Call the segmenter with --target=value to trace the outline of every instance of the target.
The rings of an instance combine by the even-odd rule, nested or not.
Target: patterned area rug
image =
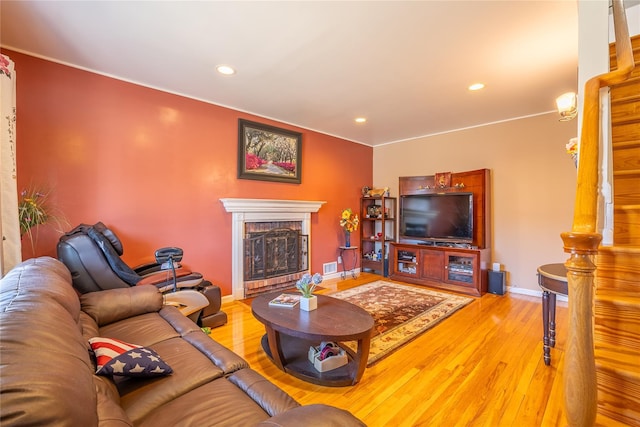
[[[449,316],[453,313],[471,302],[473,298],[440,292],[382,281],[378,281],[328,295],[360,306],[366,310],[374,317],[375,323],[367,367],[372,365]]]

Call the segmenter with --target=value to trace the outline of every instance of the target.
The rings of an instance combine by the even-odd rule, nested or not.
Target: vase
[[[313,295],[310,297],[304,297],[300,298],[300,309],[304,311],[312,311],[316,309],[317,309],[317,296]]]
[[[345,247],[350,247],[351,245],[350,237],[351,233],[349,231],[345,231]]]

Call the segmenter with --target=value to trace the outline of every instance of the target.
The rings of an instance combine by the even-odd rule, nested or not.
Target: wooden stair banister
[[[594,272],[596,268],[592,260],[603,237],[597,231],[599,138],[600,120],[600,89],[626,80],[634,68],[634,60],[624,8],[622,0],[613,0],[613,14],[615,34],[617,70],[593,77],[586,82],[583,95],[583,118],[580,141],[576,197],[572,230],[561,234],[565,251],[571,255],[566,262],[569,297],[569,327],[564,366],[564,395],[565,415],[570,426],[594,426],[597,410],[597,389],[593,334],[593,314]]]

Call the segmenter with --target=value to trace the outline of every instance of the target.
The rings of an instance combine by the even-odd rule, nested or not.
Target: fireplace
[[[243,246],[244,257],[243,262],[245,297],[249,297],[263,293],[291,287],[308,269],[308,236],[301,233],[302,221],[272,221],[270,222],[246,222]]]
[[[304,272],[311,271],[311,214],[317,212],[325,201],[309,201],[262,199],[246,199],[226,198],[221,200],[226,211],[233,214],[232,229],[232,286],[234,299],[243,299],[261,292],[262,286],[265,291],[291,286]],[[291,229],[299,236],[298,245],[301,267],[297,272],[289,272],[269,278],[260,278],[253,280],[244,280],[248,277],[245,264],[247,255],[245,245],[245,239],[255,233],[264,233],[268,230],[251,231],[263,227],[277,229]],[[287,250],[292,250],[295,238],[291,236],[275,235],[273,237],[281,242]],[[279,263],[278,266],[264,266],[268,270],[274,270],[283,269]],[[262,268],[258,261],[257,270]],[[287,243],[283,243],[283,239],[287,239]],[[264,223],[270,223],[267,227]]]

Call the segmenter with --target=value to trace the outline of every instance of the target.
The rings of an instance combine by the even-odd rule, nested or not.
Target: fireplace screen
[[[289,229],[275,229],[264,232],[250,232],[244,240],[244,280],[252,280],[265,279],[303,271],[308,268],[308,237],[297,230]]]

